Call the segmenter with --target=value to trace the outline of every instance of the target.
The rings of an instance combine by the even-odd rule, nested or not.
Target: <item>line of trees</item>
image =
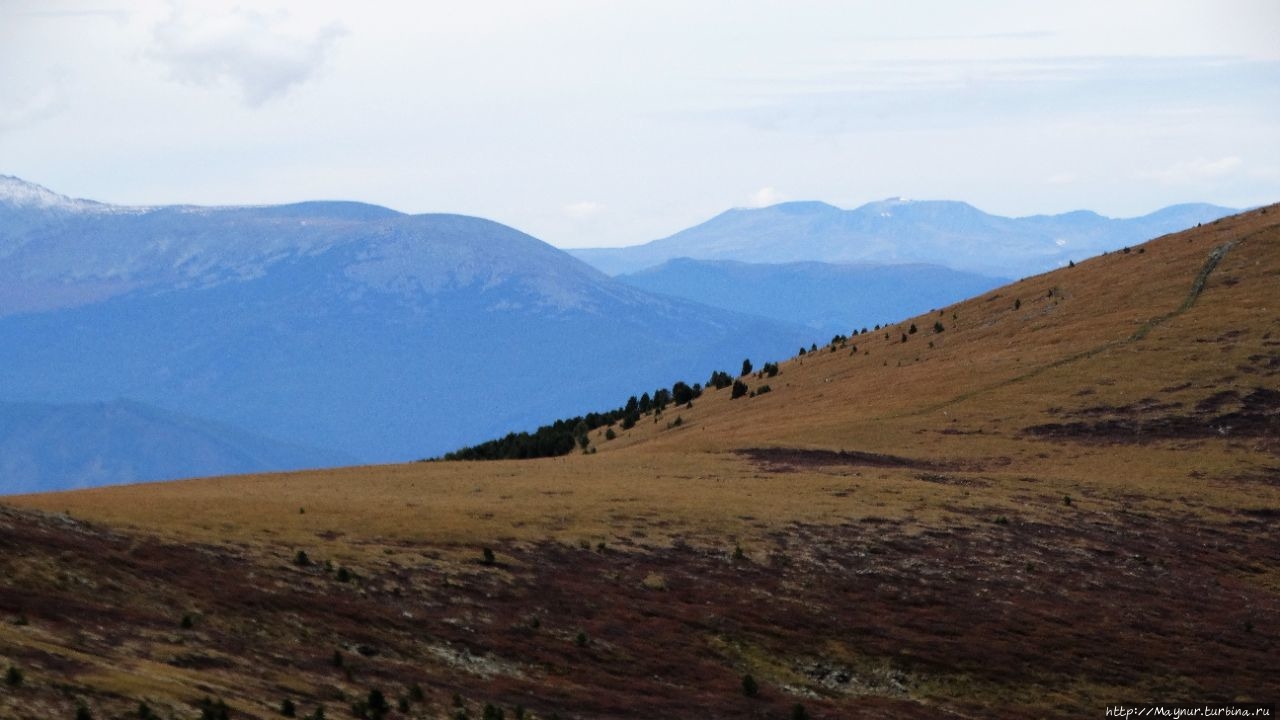
[[[551,424],[542,426],[531,432],[514,432],[500,438],[446,453],[442,460],[480,460],[525,459],[560,456],[570,453],[577,447],[585,450],[589,445],[589,433],[600,428],[620,425],[622,429],[631,429],[644,415],[663,412],[669,405],[688,406],[704,391],[698,383],[691,385],[679,380],[670,389],[662,388],[636,396],[631,396],[623,406],[613,410],[558,420]]]

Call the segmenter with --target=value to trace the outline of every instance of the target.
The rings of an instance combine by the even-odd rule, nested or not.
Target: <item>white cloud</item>
[[[750,207],[767,207],[781,202],[784,198],[772,187],[763,187],[755,192],[750,199]]]
[[[166,66],[174,80],[201,86],[233,85],[238,88],[246,104],[254,108],[285,94],[293,87],[309,80],[323,65],[337,40],[347,32],[340,24],[333,23],[319,27],[299,28],[284,11],[268,14],[241,8],[215,10],[173,5],[169,16],[154,28],[152,56]]]
[[[1234,173],[1243,166],[1243,161],[1238,156],[1227,156],[1215,160],[1197,159],[1180,161],[1165,169],[1139,173],[1139,178],[1153,180],[1166,185],[1183,185],[1220,179]]]
[[[1075,173],[1065,172],[1056,173],[1045,178],[1045,183],[1051,185],[1059,185],[1070,184],[1076,182],[1078,177]]]
[[[584,219],[594,215],[602,211],[605,206],[596,202],[586,201],[581,201],[564,206],[563,210],[565,215],[576,220]]]

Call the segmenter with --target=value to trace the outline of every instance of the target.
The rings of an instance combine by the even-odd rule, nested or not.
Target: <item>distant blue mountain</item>
[[[355,460],[339,452],[285,444],[223,425],[128,401],[72,404],[0,403],[0,494],[42,492],[120,483],[271,470],[287,470],[350,464]]]
[[[836,263],[872,262],[881,264],[926,263],[992,276],[1021,277],[1036,274],[1078,260],[1232,214],[1238,210],[1204,204],[1175,205],[1136,219],[1111,219],[1086,211],[1016,218],[991,215],[960,201],[913,201],[897,199],[870,203],[849,211],[819,202],[791,202],[758,209],[734,209],[666,238],[631,247],[570,250],[573,255],[610,274],[632,273],[680,257],[707,260],[732,260],[755,263],[785,263],[805,261]]]
[[[616,279],[641,289],[780,320],[804,323],[826,337],[901,319],[968,298],[1009,282],[1006,278],[996,278],[925,264],[895,265],[807,263],[758,264],[680,258],[636,273],[620,275]]]
[[[814,338],[806,328],[647,293],[610,278],[539,240],[489,220],[453,215],[409,215],[358,203],[322,202],[273,207],[119,207],[67,198],[16,178],[0,179],[0,399],[47,403],[78,403],[125,398],[295,444],[332,449],[363,462],[407,460],[430,456],[559,417],[620,406],[631,393],[703,379],[712,369],[736,367],[743,356],[778,360]]]

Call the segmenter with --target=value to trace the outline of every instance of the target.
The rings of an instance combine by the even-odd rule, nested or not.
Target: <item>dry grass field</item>
[[[730,400],[730,390],[709,391],[686,407],[670,407],[611,440],[593,432],[591,453],[520,462],[436,462],[186,481],[8,498],[0,508],[0,669],[19,668],[23,682],[0,688],[0,718],[72,718],[81,705],[98,717],[138,717],[141,702],[162,718],[198,718],[204,697],[225,702],[232,718],[277,718],[287,697],[302,717],[379,717],[374,688],[388,697],[392,718],[514,717],[611,718],[1098,717],[1113,702],[1277,701],[1280,692],[1280,338],[1280,207],[1271,206],[1098,257],[785,359],[777,376],[743,378],[758,395]],[[744,674],[757,681],[758,695],[743,692]]]

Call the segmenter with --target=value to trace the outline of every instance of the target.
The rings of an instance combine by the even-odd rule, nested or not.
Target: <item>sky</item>
[[[991,213],[1015,216],[1089,209],[1114,217],[1137,216],[1174,203],[1195,201],[1242,207],[1280,201],[1280,3],[1273,0],[1079,0],[1071,2],[912,0],[885,2],[541,0],[537,2],[248,1],[238,3],[131,0],[0,0],[0,170],[67,195],[120,204],[269,204],[317,199],[359,200],[413,213],[454,212],[491,218],[561,247],[629,246],[669,235],[729,209],[815,199],[848,208],[887,197],[963,200]]]

